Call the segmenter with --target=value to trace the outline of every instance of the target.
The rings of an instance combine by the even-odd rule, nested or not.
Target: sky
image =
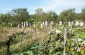
[[[29,13],[31,14],[35,13],[35,9],[40,8],[44,8],[42,9],[46,12],[51,10],[57,13],[57,14],[61,14],[59,13],[62,12],[64,10],[71,8],[75,8],[75,11],[78,13],[80,13],[82,8],[85,8],[85,0],[0,0],[0,13],[6,13],[12,11],[12,9],[21,8],[27,8]]]

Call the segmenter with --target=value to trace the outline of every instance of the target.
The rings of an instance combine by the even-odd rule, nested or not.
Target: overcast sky
[[[85,0],[0,0],[0,13],[5,13],[12,10],[12,9],[19,8],[27,8],[30,14],[31,14],[35,13],[35,9],[39,7],[42,8],[43,8],[44,11],[49,11],[50,10],[54,11],[59,14],[61,12],[66,9],[71,8],[75,8],[76,10],[74,11],[79,12],[81,12],[81,9],[84,8],[85,8]]]

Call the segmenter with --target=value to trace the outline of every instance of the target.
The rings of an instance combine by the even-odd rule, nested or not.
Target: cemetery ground
[[[32,14],[29,12],[28,12],[27,8],[21,8],[11,9],[13,10],[6,12],[8,13],[0,13],[0,55],[85,55],[85,8],[82,8],[81,12],[79,13],[77,13],[75,8],[70,8],[69,6],[69,9],[64,10],[58,14],[54,11],[49,11],[51,10],[45,11],[41,8],[39,8],[35,9],[35,13],[33,14]]]
[[[26,33],[26,35],[23,35],[27,37],[18,37],[18,39],[17,39],[18,41],[15,40],[14,42],[16,42],[16,43],[13,43],[13,44],[11,43],[11,49],[10,50],[11,50],[11,52],[14,52],[15,51],[16,52],[16,51],[19,51],[22,52],[23,49],[26,48],[28,45],[32,44],[32,42],[36,41],[35,33],[34,30],[31,28],[30,27],[25,28],[25,31],[24,28],[17,28],[17,27],[8,27],[8,28],[3,28],[3,31],[0,33],[0,54],[5,55],[7,54],[6,52],[7,52],[7,49],[6,48],[7,48],[6,43],[9,37],[8,36],[12,35],[14,32],[18,36],[20,32],[23,32],[24,29],[24,33]],[[36,36],[37,35],[37,41],[43,41],[44,39],[46,39],[46,35],[47,35],[49,30],[46,31],[43,31],[41,30],[41,31],[40,30],[37,30]],[[22,36],[22,35],[21,35]],[[13,41],[12,42],[13,42]]]
[[[66,25],[60,25],[60,27],[57,23],[57,25],[51,25],[51,27],[46,25],[48,27],[36,27],[38,28],[30,27],[21,28],[15,27],[3,27],[1,31],[0,29],[0,54],[3,55],[65,55],[63,54],[68,55],[85,55],[85,26],[73,26],[71,27],[70,25],[70,27]],[[9,49],[7,44],[11,38],[10,45]]]

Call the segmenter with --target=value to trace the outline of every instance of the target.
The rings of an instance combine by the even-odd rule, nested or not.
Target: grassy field
[[[15,43],[13,44],[12,42],[11,45],[10,51],[12,52],[16,51],[15,52],[19,51],[17,52],[24,50],[22,49],[27,48],[25,47],[29,45],[36,40],[35,32],[34,29],[33,29],[29,27],[30,28],[25,28],[25,31],[24,28],[20,28],[14,27],[15,28],[11,27],[13,28],[10,27],[8,28],[3,28],[3,30],[0,36],[0,53],[4,55],[7,54],[6,51],[6,46],[7,48],[6,43],[9,38],[8,36],[12,35],[13,33],[16,34],[17,38],[16,37],[17,42],[16,41],[12,40],[15,42],[17,43]],[[36,33],[37,37],[37,41],[43,41],[46,37],[48,33],[48,30],[44,31],[40,30],[37,30]],[[27,33],[24,35],[21,34],[19,35],[20,32],[23,32],[24,29],[24,33]],[[17,33],[18,33],[18,34],[17,35]],[[24,37],[21,37],[22,36]],[[18,39],[19,39],[19,40],[18,41]]]
[[[63,38],[65,37],[63,37],[64,31],[63,27],[64,29],[63,25],[61,28],[60,26],[61,34],[60,36],[57,36],[57,32],[56,34],[55,30],[51,32],[49,26],[48,28],[40,29],[36,29],[31,27],[23,28],[12,27],[4,28],[3,29],[0,33],[0,54],[3,55],[8,55],[7,52],[7,46],[6,44],[9,39],[9,35],[10,37],[14,32],[14,36],[12,40],[11,39],[10,49],[10,53],[13,55],[60,55],[58,54],[63,55],[63,51],[64,47],[63,49],[64,45],[63,47],[64,43],[62,42],[64,42]],[[76,55],[80,55],[78,54],[83,55],[85,54],[85,27],[75,27],[70,30],[68,27],[69,31],[69,34],[66,40],[66,47],[65,45],[66,49],[66,54],[69,55],[69,54]],[[82,44],[83,42],[83,46]]]

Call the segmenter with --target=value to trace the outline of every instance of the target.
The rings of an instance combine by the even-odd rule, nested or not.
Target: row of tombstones
[[[32,23],[25,21],[27,22],[20,22],[22,23],[18,24],[18,28],[31,27],[29,26],[35,27],[36,24]],[[44,21],[46,22],[38,22],[38,23],[41,28],[46,27],[49,25],[50,25],[50,27],[52,27],[54,23],[55,22],[51,21],[50,24],[48,24],[48,21]]]
[[[68,26],[79,26],[83,27],[84,26],[84,22],[82,21],[74,20],[76,21],[68,21]],[[63,22],[61,21],[59,21],[59,25],[62,26],[63,24]]]
[[[68,26],[74,26],[72,25],[76,26],[80,26],[83,27],[84,26],[84,22],[80,21],[76,21],[78,20],[74,21],[68,21]],[[38,23],[41,28],[45,27],[49,27],[47,26],[52,27],[53,27],[54,23],[52,20],[49,24],[48,21],[44,21],[46,22],[38,22]],[[34,23],[26,22],[28,21],[24,22],[21,22],[21,24],[18,24],[18,28],[19,28],[22,27],[20,28],[28,27],[32,26],[35,27],[35,24]],[[58,25],[61,26],[63,25],[63,22],[61,21],[59,21]]]
[[[33,25],[33,23],[31,22],[24,21],[26,22],[20,22],[22,23],[18,24],[18,28],[20,28],[29,27]]]

